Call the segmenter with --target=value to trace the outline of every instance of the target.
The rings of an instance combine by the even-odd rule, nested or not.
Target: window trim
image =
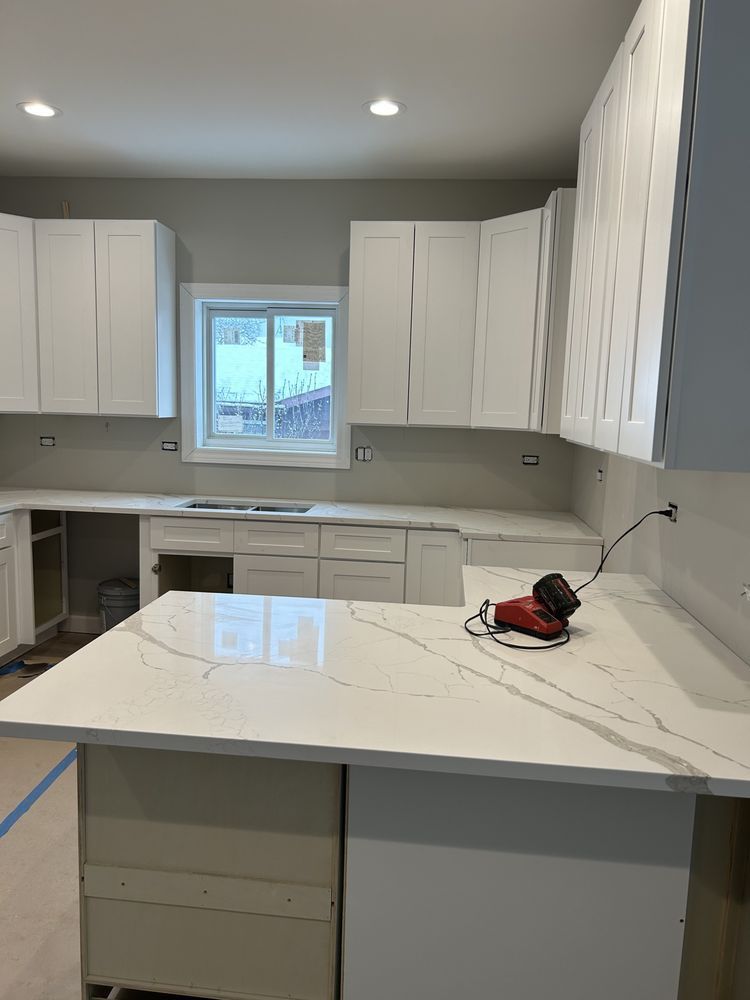
[[[319,286],[182,283],[180,287],[180,356],[181,377],[182,461],[205,464],[272,466],[341,469],[350,469],[350,427],[346,420],[346,365],[348,288],[344,286]],[[335,451],[317,451],[308,446],[304,448],[236,448],[206,444],[204,420],[206,394],[204,344],[204,308],[207,303],[224,306],[241,305],[251,308],[256,305],[275,309],[316,307],[336,309],[333,384]]]

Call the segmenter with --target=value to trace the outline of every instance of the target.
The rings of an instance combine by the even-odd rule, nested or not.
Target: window
[[[187,350],[183,349],[183,460],[203,462],[349,467],[349,434],[343,418],[343,404],[345,311],[342,305],[346,289],[259,288],[243,286],[247,296],[240,298],[237,286],[215,287],[182,285],[181,321],[188,324]],[[222,292],[213,296],[193,294],[194,290]],[[260,300],[259,291],[274,293]]]

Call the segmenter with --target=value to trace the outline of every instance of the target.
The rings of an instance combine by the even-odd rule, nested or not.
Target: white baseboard
[[[101,634],[103,631],[101,620],[99,615],[82,615],[74,614],[69,616],[59,624],[59,630],[62,632],[71,632],[93,634]]]

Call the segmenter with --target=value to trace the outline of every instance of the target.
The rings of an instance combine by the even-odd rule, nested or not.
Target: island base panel
[[[343,1000],[457,1000],[484,1000],[492,996],[508,1000],[603,1000],[677,1000],[696,798],[688,794],[395,770],[354,766],[349,768],[343,975]]]
[[[340,877],[342,858],[342,768],[335,765],[147,749],[79,745],[80,850],[83,998],[89,1000],[107,994],[103,986],[130,987],[186,996],[234,1000],[281,997],[298,1000],[332,1000],[339,976]]]

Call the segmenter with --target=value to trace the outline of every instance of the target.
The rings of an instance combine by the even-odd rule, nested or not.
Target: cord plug
[[[671,522],[676,523],[678,510],[678,505],[671,502],[669,502],[667,508],[658,512],[659,514],[668,518]]]

